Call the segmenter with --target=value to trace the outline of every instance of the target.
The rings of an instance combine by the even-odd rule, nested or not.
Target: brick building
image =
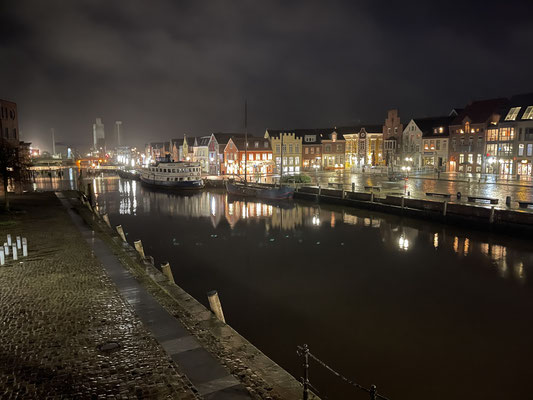
[[[468,105],[454,118],[449,127],[450,135],[449,172],[475,173],[480,173],[484,170],[486,137],[488,130],[498,124],[502,111],[508,105],[508,99],[504,98],[492,99],[472,102]]]

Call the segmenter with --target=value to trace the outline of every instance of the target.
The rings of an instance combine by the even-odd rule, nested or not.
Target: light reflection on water
[[[100,209],[108,213],[113,224],[122,224],[130,241],[142,239],[146,253],[155,257],[157,264],[169,260],[178,284],[206,305],[207,290],[219,290],[227,319],[232,326],[295,376],[300,375],[300,364],[294,353],[295,344],[308,343],[315,352],[349,376],[366,383],[377,382],[388,398],[437,399],[463,398],[466,392],[469,399],[508,398],[529,393],[529,361],[533,356],[529,338],[533,335],[533,319],[529,317],[533,302],[530,276],[533,260],[529,242],[519,239],[360,210],[306,202],[272,203],[230,197],[222,191],[207,191],[184,195],[149,190],[132,181],[96,179],[95,185]],[[315,368],[312,376],[320,387],[330,391],[330,398],[351,398],[351,393]]]
[[[235,198],[221,191],[205,191],[183,195],[147,189],[135,181],[116,179],[93,179],[96,194],[106,194],[105,201],[99,203],[100,211],[112,213],[116,205],[114,196],[108,196],[118,189],[118,213],[122,215],[155,214],[167,216],[204,219],[209,220],[212,227],[217,228],[221,222],[227,223],[232,230],[239,224],[262,223],[266,232],[277,229],[283,231],[293,231],[300,228],[316,229],[326,225],[333,229],[339,222],[345,225],[381,230],[383,244],[388,247],[395,247],[400,251],[416,251],[416,246],[425,246],[427,241],[436,249],[451,249],[458,257],[475,256],[481,255],[488,265],[495,267],[500,276],[525,282],[526,274],[523,261],[514,262],[513,274],[508,273],[508,257],[507,247],[499,244],[476,241],[473,244],[468,236],[443,237],[443,232],[422,232],[415,228],[392,225],[382,218],[358,214],[345,209],[329,210],[330,207],[309,203],[302,204],[294,202],[268,204],[252,199]],[[418,241],[419,235],[427,236],[428,240]],[[515,258],[512,249],[509,258]]]

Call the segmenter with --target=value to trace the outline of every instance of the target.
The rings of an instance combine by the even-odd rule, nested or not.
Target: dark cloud
[[[471,99],[532,91],[530,71],[533,58],[533,25],[530,21],[533,9],[531,1],[483,2],[406,2],[388,3],[381,1],[172,1],[54,0],[0,2],[0,96],[19,102],[22,133],[25,139],[45,146],[50,127],[55,127],[59,140],[81,146],[90,144],[93,119],[98,116],[103,118],[109,133],[115,119],[123,120],[125,134],[135,144],[182,134],[203,135],[214,131],[237,130],[242,126],[244,97],[248,99],[251,130],[259,134],[267,127],[318,127],[362,121],[381,121],[388,107],[400,107],[402,118],[446,113],[452,106],[462,106]]]

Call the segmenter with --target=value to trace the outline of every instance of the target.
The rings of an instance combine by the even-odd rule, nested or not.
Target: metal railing
[[[376,385],[372,385],[368,388],[365,387],[348,378],[336,371],[310,352],[307,343],[301,346],[297,346],[297,355],[304,358],[303,365],[303,375],[302,379],[303,389],[303,400],[308,400],[310,392],[314,393],[315,395],[320,396],[319,391],[309,382],[309,363],[310,358],[337,377],[354,388],[368,393],[371,400],[375,400],[379,399],[384,400],[389,400],[388,398],[377,393],[377,389]]]

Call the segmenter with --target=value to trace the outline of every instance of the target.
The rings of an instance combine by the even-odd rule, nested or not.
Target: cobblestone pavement
[[[12,196],[12,208],[19,211],[8,215],[0,214],[0,237],[21,235],[28,238],[29,256],[14,262],[10,255],[6,264],[0,268],[0,399],[25,398],[92,398],[97,399],[164,398],[193,399],[199,398],[195,388],[166,354],[121,297],[97,261],[93,258],[89,249],[53,193]]]

